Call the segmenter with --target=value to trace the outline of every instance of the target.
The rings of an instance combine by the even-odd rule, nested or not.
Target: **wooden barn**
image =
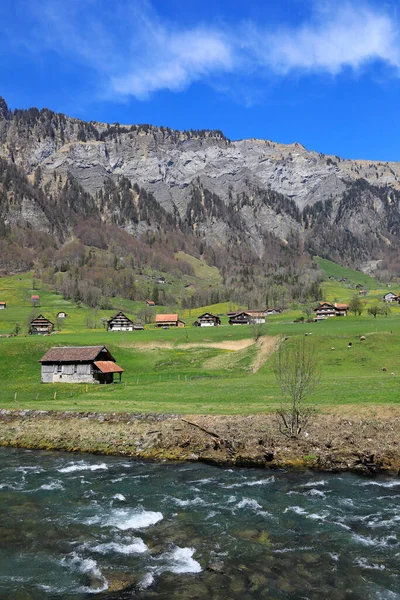
[[[41,367],[41,379],[42,383],[93,383],[108,384],[113,383],[114,378],[114,374],[118,374],[120,382],[124,370],[116,364],[114,358],[105,346],[82,346],[80,347],[53,347],[40,359]]]
[[[198,317],[196,321],[195,321],[193,325],[203,327],[218,326],[222,323],[219,317],[210,313],[206,312]]]
[[[166,328],[173,327],[184,327],[185,323],[179,319],[178,314],[157,314],[156,317],[156,324],[155,322],[156,327]]]
[[[49,320],[41,314],[31,321],[29,333],[33,335],[48,335],[53,332],[54,328],[54,324]]]
[[[128,318],[123,312],[119,312],[113,317],[107,321],[107,331],[133,331],[134,327],[133,321]]]
[[[0,310],[3,310],[7,308],[6,302],[0,302]]]

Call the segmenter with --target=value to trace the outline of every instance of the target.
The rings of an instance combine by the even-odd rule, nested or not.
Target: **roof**
[[[245,314],[251,317],[265,317],[265,316],[264,312],[259,311],[255,311],[249,310],[244,312],[246,313]]]
[[[52,322],[41,314],[31,321],[31,325],[36,324],[50,324],[54,325]]]
[[[40,362],[75,362],[94,361],[104,349],[107,353],[107,357],[113,359],[111,355],[105,347],[106,346],[81,346],[79,347],[52,347],[40,360]]]
[[[6,303],[7,302],[0,301],[0,305],[5,305]]]
[[[109,319],[108,318],[108,323],[109,323],[115,320],[125,320],[132,324],[134,322],[121,311],[115,315]]]
[[[340,309],[348,309],[348,305],[344,303],[335,303],[335,308]]]
[[[151,305],[151,306],[155,305],[155,302],[151,300],[146,300],[146,304]]]
[[[31,299],[39,299],[39,295],[33,295],[32,294]]]
[[[114,362],[110,361],[95,361],[94,364],[102,373],[120,373],[124,372],[124,369],[123,369]]]
[[[218,318],[217,316],[212,314],[212,313],[207,312],[203,314],[196,318],[199,318],[197,319],[206,318]]]
[[[178,314],[157,314],[156,317],[156,322],[160,323],[169,322],[173,321],[176,322],[180,319],[178,319]]]

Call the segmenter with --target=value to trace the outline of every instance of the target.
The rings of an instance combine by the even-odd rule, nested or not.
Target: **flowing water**
[[[380,478],[368,479],[350,475],[275,472],[245,469],[223,469],[201,464],[161,464],[139,462],[118,458],[0,449],[0,598],[17,600],[106,598],[110,599],[275,599],[347,599],[400,599],[400,479]]]

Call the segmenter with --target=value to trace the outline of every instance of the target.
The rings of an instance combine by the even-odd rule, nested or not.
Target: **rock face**
[[[49,195],[55,196],[57,183],[71,177],[92,197],[97,207],[105,182],[110,180],[116,184],[125,179],[151,192],[159,209],[174,217],[176,227],[185,227],[206,237],[209,243],[216,245],[225,243],[236,234],[247,240],[261,258],[265,244],[265,235],[272,234],[286,244],[291,236],[299,236],[307,249],[340,261],[354,264],[378,258],[391,248],[395,249],[400,231],[400,164],[344,159],[309,151],[299,144],[284,145],[264,140],[253,139],[237,141],[227,140],[220,131],[200,131],[180,132],[148,125],[135,126],[108,125],[95,122],[88,123],[43,109],[9,111],[5,101],[0,99],[0,157],[12,163],[33,179],[40,169],[40,187]],[[103,220],[118,215],[121,226],[134,233],[140,230],[141,219],[132,220],[121,216],[120,209],[110,203],[102,213]],[[46,231],[51,229],[49,223],[24,202],[20,212]],[[9,224],[18,216],[15,211],[2,215]],[[134,205],[136,200],[133,193],[130,202]],[[153,226],[151,215],[146,221]]]

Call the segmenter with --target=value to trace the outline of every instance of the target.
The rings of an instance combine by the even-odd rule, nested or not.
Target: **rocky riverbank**
[[[375,405],[366,407],[352,406],[342,407],[315,414],[306,429],[297,439],[288,439],[279,432],[275,415],[229,416],[177,415],[109,413],[87,413],[23,410],[0,410],[0,445],[27,448],[128,456],[143,459],[178,461],[202,461],[215,464],[267,468],[306,468],[333,472],[350,471],[368,474],[381,473],[400,475],[400,407]]]

